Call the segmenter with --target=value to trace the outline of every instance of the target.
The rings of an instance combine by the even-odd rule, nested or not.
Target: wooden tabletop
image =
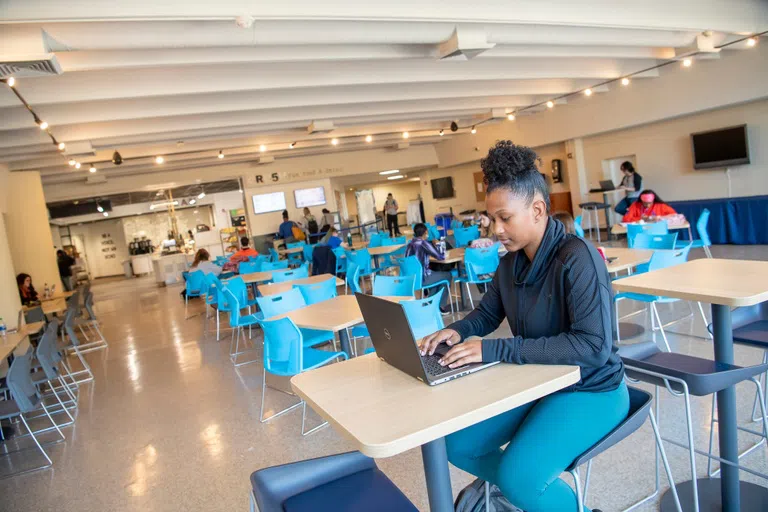
[[[50,297],[44,298],[42,298],[38,299],[42,302],[51,301],[62,299],[66,299],[70,297],[76,293],[76,291],[65,291],[61,292],[58,292],[53,295]]]
[[[38,333],[45,326],[45,322],[36,322],[27,324],[17,331],[12,333],[7,333],[5,337],[0,337],[0,361],[6,359],[22,342],[27,336]]]
[[[615,235],[627,234],[627,230],[626,223],[616,224],[612,225],[611,233]],[[681,224],[671,225],[667,226],[669,230],[673,230],[690,229],[690,225],[687,221]],[[638,223],[630,223],[633,224],[640,224]]]
[[[627,277],[613,282],[613,289],[622,292],[631,292],[670,297],[735,307],[753,305],[768,300],[768,262],[762,261],[730,260],[705,258],[691,261],[663,269]]]
[[[266,271],[250,273],[240,274],[240,276],[244,281],[246,283],[257,283],[261,282],[270,281],[274,272],[285,272],[293,269],[280,269],[278,270]],[[228,280],[224,280],[225,283]]]
[[[358,450],[370,457],[390,457],[419,446],[555,392],[575,383],[580,379],[580,370],[574,366],[499,364],[471,375],[433,387],[427,385],[383,362],[374,353],[335,364],[326,366],[292,377],[291,382],[292,389],[319,414],[350,440]]]
[[[55,298],[55,299],[42,302],[39,306],[22,306],[23,312],[27,312],[38,307],[41,307],[44,314],[49,315],[66,311],[68,306],[65,298]]]
[[[287,248],[287,249],[283,248],[279,249],[278,252],[280,254],[290,254],[303,252],[303,247],[295,247],[291,248]]]
[[[364,319],[354,295],[341,295],[332,299],[304,307],[276,317],[277,318],[290,317],[298,327],[338,332],[343,329],[362,323]],[[379,297],[389,300],[397,301],[414,299],[410,297]]]
[[[282,293],[291,289],[295,284],[311,284],[320,283],[329,279],[335,279],[337,287],[344,285],[344,281],[341,279],[331,274],[323,274],[314,276],[306,278],[298,279],[286,282],[265,284],[259,286],[258,288],[262,296],[267,296]]]
[[[371,248],[368,248],[369,254],[372,256],[379,256],[391,254],[399,250],[405,246],[405,244],[397,244],[395,245],[390,245]]]
[[[652,250],[620,248],[613,248],[605,247],[606,257],[611,258],[616,257],[617,259],[612,262],[606,262],[609,273],[613,273],[630,269],[642,264],[649,262],[653,254]]]

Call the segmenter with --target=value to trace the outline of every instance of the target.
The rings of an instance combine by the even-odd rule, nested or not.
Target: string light
[[[444,136],[444,131],[442,128],[439,132],[439,136],[442,136],[440,137]]]
[[[752,37],[747,40],[747,45],[748,47],[752,47],[756,46],[757,42],[757,39],[754,37]]]
[[[265,152],[267,148],[264,144],[261,144],[259,148],[260,152]]]
[[[514,121],[515,119],[515,115],[513,114],[508,114],[507,119],[510,121]]]
[[[296,142],[292,142],[289,144],[289,148],[292,149],[296,146]]]
[[[692,63],[692,59],[688,58],[686,58],[682,61],[682,65],[685,67],[691,67]]]
[[[97,210],[99,213],[103,213],[104,211],[103,207],[98,203],[97,204]]]
[[[403,132],[402,136],[404,139],[408,139],[410,135],[409,132],[405,131],[406,132]]]
[[[81,168],[81,164],[78,162],[76,162],[74,166],[75,166],[76,169],[80,169]]]
[[[156,156],[155,159],[155,163],[158,164],[163,164],[164,162],[165,161],[163,156]]]
[[[107,212],[103,212],[103,216],[106,217],[110,216],[109,215],[109,213]]]
[[[584,95],[588,97],[592,95],[592,90],[590,88],[586,88],[588,89],[584,90]]]
[[[221,159],[225,158],[224,157],[223,151],[221,149],[218,154],[218,158]]]
[[[472,134],[476,134],[477,132],[476,128],[474,127],[476,126],[472,126],[471,131]]]
[[[621,85],[624,86],[628,86],[630,82],[630,79],[625,77],[621,79]]]
[[[45,121],[41,121],[37,124],[39,124],[39,128],[42,130],[46,130],[49,126],[49,124]]]
[[[337,138],[333,138],[331,141],[331,144],[335,146],[337,146],[339,144],[339,140]]]
[[[6,82],[9,87],[14,87],[16,82],[16,79],[13,77],[9,77]]]
[[[554,107],[554,102],[550,100],[551,101],[547,101],[546,106],[551,109],[552,108]]]
[[[373,137],[371,135],[367,135],[365,138],[365,140],[367,143],[371,143],[373,141]]]
[[[70,166],[74,166],[76,165],[76,161],[74,159],[70,159],[68,162],[69,167]]]
[[[61,152],[62,151],[64,150],[66,146],[65,143],[62,142],[58,144],[58,148]]]
[[[97,168],[93,165],[91,165],[89,169],[90,174],[91,173],[93,173],[97,172]]]

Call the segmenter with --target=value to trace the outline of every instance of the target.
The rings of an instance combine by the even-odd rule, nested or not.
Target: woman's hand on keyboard
[[[445,342],[448,346],[452,346],[460,342],[461,338],[458,332],[452,329],[443,329],[423,338],[420,345],[421,355],[433,355],[438,345]]]

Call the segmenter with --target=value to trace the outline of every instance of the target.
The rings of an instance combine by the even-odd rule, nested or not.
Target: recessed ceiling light
[[[74,166],[76,165],[76,161],[73,159],[69,159],[68,164],[70,166]]]
[[[551,101],[547,101],[546,106],[551,109],[552,108],[554,107],[554,102],[550,100]]]
[[[513,114],[508,114],[507,119],[510,121],[514,121],[515,119],[515,115]]]
[[[402,175],[397,175],[395,176],[391,176],[386,179],[390,180],[397,180],[402,179],[405,177]]]
[[[592,95],[592,90],[589,88],[588,88],[584,90],[584,95],[589,97],[590,96]]]
[[[685,67],[691,67],[692,63],[692,59],[688,58],[686,58],[682,61],[682,65]]]
[[[163,164],[164,162],[165,161],[163,156],[156,156],[155,158],[155,162],[158,164]]]
[[[371,135],[367,135],[365,138],[365,140],[367,143],[371,143],[373,141],[373,137]]]
[[[339,140],[336,138],[334,138],[331,140],[331,144],[335,146],[339,144]]]
[[[388,170],[386,171],[382,171],[378,173],[381,175],[383,175],[396,174],[400,172],[399,170]]]
[[[629,85],[630,81],[629,78],[625,78],[627,77],[623,78],[622,77],[621,83],[624,87],[625,86]]]
[[[75,168],[78,169],[82,168],[81,167],[81,164],[78,162],[75,163]]]

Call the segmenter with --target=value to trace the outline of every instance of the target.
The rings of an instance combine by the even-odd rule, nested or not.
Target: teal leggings
[[[510,502],[527,512],[548,511],[577,511],[576,495],[568,484],[559,478],[560,474],[579,456],[595,444],[626,418],[629,408],[628,392],[624,381],[616,390],[598,393],[580,392],[559,392],[459,431],[446,438],[449,461],[463,470],[497,485]],[[509,442],[505,450],[500,447]]]

